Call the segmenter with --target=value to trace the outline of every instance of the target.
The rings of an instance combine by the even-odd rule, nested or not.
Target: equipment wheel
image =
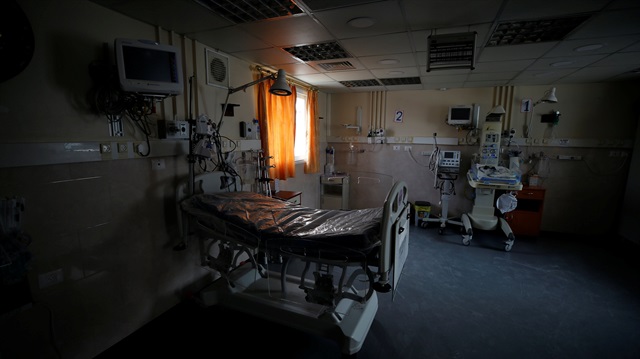
[[[470,245],[470,238],[463,238],[463,242],[462,240],[463,245],[467,246]]]
[[[504,248],[506,252],[509,252],[511,249],[513,244],[512,243],[508,243],[504,246],[506,247]]]

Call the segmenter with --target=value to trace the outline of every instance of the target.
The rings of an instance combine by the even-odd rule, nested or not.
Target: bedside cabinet
[[[299,205],[301,205],[301,196],[302,192],[296,191],[278,191],[273,194],[272,197],[278,199]]]
[[[541,187],[528,186],[524,186],[522,190],[516,192],[517,204],[516,209],[505,214],[505,218],[515,235],[530,236],[538,236],[540,231],[545,193],[545,189]]]

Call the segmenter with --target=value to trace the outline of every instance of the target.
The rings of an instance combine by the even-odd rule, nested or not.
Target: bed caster
[[[470,244],[470,238],[463,238],[462,242],[464,244],[462,245],[469,246]]]
[[[374,290],[381,293],[387,293],[391,291],[391,285],[388,283],[383,284],[379,282],[375,282],[373,285]]]
[[[509,252],[511,249],[515,240],[513,233],[509,233],[507,241],[505,242],[505,246],[504,248],[506,252]]]

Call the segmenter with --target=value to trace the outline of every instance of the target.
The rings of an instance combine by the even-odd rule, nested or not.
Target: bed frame
[[[353,255],[324,255],[317,251],[305,251],[303,244],[295,248],[287,246],[269,247],[255,232],[217,217],[185,210],[183,201],[192,197],[188,192],[188,183],[179,184],[176,192],[179,223],[182,239],[186,245],[194,236],[199,242],[201,266],[214,271],[214,281],[199,292],[195,298],[204,306],[219,305],[304,331],[336,340],[344,356],[354,356],[361,348],[378,309],[377,293],[391,293],[393,299],[408,254],[410,209],[406,184],[400,180],[394,184],[384,203],[379,231],[379,245],[365,255],[358,251]],[[193,184],[194,194],[224,192],[234,188],[222,184],[229,181],[222,172],[212,172],[196,176]],[[326,246],[324,253],[331,248]]]

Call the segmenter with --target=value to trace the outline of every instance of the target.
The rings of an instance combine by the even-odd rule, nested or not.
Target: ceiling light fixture
[[[382,65],[391,65],[399,63],[400,62],[396,59],[383,59],[378,61],[378,63]]]
[[[391,75],[400,75],[404,74],[404,71],[389,71],[388,74]]]
[[[347,23],[348,25],[354,28],[367,28],[372,26],[375,24],[375,20],[373,18],[367,17],[359,17],[351,19]]]
[[[590,45],[586,45],[575,48],[574,51],[578,52],[591,51],[599,49],[605,46],[603,45],[605,44],[588,44]]]

